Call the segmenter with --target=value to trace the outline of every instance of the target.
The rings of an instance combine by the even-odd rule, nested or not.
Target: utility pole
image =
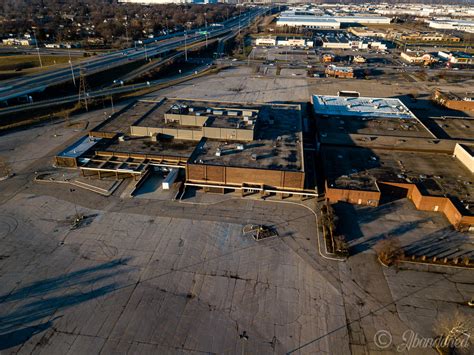
[[[79,87],[78,102],[80,105],[83,100],[86,110],[87,112],[88,110],[88,101],[87,96],[88,94],[86,88],[86,83],[85,74],[82,68],[80,68],[80,82]]]
[[[36,48],[39,60],[39,63],[41,68],[43,67],[42,63],[41,54],[40,56],[40,51],[36,35],[35,31],[33,31],[35,43],[36,44]]]
[[[126,39],[126,46],[128,49],[129,44],[128,27],[128,15],[126,15],[124,19],[125,19],[125,23]]]
[[[113,95],[110,96],[111,102],[112,114],[114,114],[115,113],[114,108]]]
[[[71,71],[72,78],[74,85],[75,87],[76,85],[76,84],[74,72],[72,64],[71,56],[70,51],[70,49],[68,49],[69,62]]]

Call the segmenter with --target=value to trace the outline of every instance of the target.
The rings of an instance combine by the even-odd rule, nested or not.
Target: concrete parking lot
[[[471,271],[396,269],[381,267],[369,245],[344,262],[328,259],[321,251],[317,236],[318,225],[316,217],[319,207],[313,199],[305,205],[242,198],[226,195],[186,194],[182,201],[173,201],[162,194],[154,199],[156,183],[139,198],[120,198],[129,185],[124,183],[109,197],[61,184],[34,182],[35,172],[51,170],[52,156],[87,132],[86,125],[81,128],[68,128],[60,124],[47,124],[30,129],[6,133],[0,138],[0,148],[17,175],[0,183],[0,351],[4,354],[162,353],[277,354],[343,354],[394,353],[408,329],[427,337],[435,337],[434,324],[456,309],[471,316],[473,312],[466,304],[474,293]],[[364,95],[396,96],[410,88],[411,84],[386,82],[324,79],[260,77],[249,67],[234,67],[215,75],[194,80],[151,94],[149,98],[178,97],[250,102],[307,102],[311,93],[336,94],[338,90],[359,90]],[[416,216],[408,220],[406,206],[402,205],[391,215],[383,215],[372,209],[358,215],[367,220],[361,223],[360,234],[353,241],[354,246],[367,244],[376,236],[400,225],[417,227],[400,229],[407,242],[424,242],[423,236],[443,229],[442,216]],[[242,233],[247,224],[270,225],[278,231],[279,237],[258,242]],[[377,346],[373,337],[380,329],[392,333],[393,343],[384,350]],[[75,117],[73,121],[96,124],[104,118],[101,110]],[[415,349],[414,354],[436,354],[433,348]],[[74,220],[78,214],[84,217],[74,229]]]

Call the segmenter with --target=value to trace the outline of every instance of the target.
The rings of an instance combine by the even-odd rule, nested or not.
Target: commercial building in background
[[[372,40],[367,38],[360,38],[356,37],[351,34],[341,33],[328,33],[330,34],[325,34],[320,37],[322,44],[322,48],[335,49],[355,49],[366,50],[370,49],[381,50],[387,50],[387,45],[379,41]]]
[[[68,148],[56,157],[56,166],[78,167],[84,175],[100,178],[111,176],[116,178],[133,177],[139,185],[148,175],[161,170],[166,177],[170,169],[180,169],[179,185],[196,187],[215,192],[240,191],[244,194],[256,193],[261,195],[274,194],[281,196],[316,196],[315,183],[305,177],[301,106],[296,104],[247,104],[176,99],[165,99],[161,101],[136,101],[92,130],[88,138]],[[167,189],[171,188],[172,181],[168,181]]]
[[[342,24],[390,24],[391,19],[387,17],[373,16],[313,16],[282,13],[280,17],[277,20],[277,26],[303,27],[315,29],[339,29]]]
[[[326,53],[322,55],[322,62],[325,63],[329,63],[334,61],[335,60],[335,56],[334,55],[329,53]]]
[[[276,46],[276,37],[260,37],[256,39],[256,45],[259,46]]]
[[[327,77],[344,78],[354,78],[354,73],[352,68],[350,67],[343,67],[332,65],[328,65],[325,70],[325,74]]]
[[[277,20],[277,26],[300,27],[308,28],[313,29],[340,29],[340,23],[332,18],[325,17],[305,16],[293,16],[295,17],[280,16]]]
[[[360,37],[370,37],[381,38],[385,38],[387,34],[385,31],[381,30],[377,30],[369,29],[366,27],[351,27],[347,30],[354,35]]]
[[[36,40],[32,38],[8,38],[2,40],[2,44],[8,46],[32,46],[36,45]]]
[[[437,88],[433,93],[432,100],[438,104],[443,106],[454,110],[469,111],[474,111],[474,93],[465,93],[463,94],[443,91]],[[474,129],[474,126],[471,128]]]
[[[170,3],[179,4],[214,4],[220,2],[217,0],[119,0],[119,2],[129,3],[148,4],[172,4]]]
[[[407,51],[406,52],[402,52],[400,56],[401,58],[402,59],[408,63],[413,64],[419,64],[427,66],[432,64],[432,63],[436,62],[436,60],[431,54],[422,52],[410,51],[411,52]]]
[[[398,99],[351,96],[335,96],[313,95],[312,102],[319,132],[320,154],[324,166],[326,194],[327,200],[332,203],[340,201],[361,205],[376,206],[384,202],[407,197],[419,210],[443,213],[455,228],[463,231],[474,230],[474,187],[472,183],[472,172],[474,168],[473,145],[462,140],[452,139],[439,139]]]
[[[453,52],[439,51],[438,53],[438,57],[447,62],[448,66],[455,65],[474,65],[474,56],[470,54],[463,52]]]
[[[461,41],[461,38],[457,36],[442,33],[434,32],[413,32],[409,33],[402,33],[399,37],[402,41],[423,42],[452,42],[456,43]]]
[[[302,48],[307,47],[314,47],[314,41],[305,38],[297,37],[299,38],[276,37],[260,37],[256,39],[256,46],[283,46],[298,47]]]
[[[360,63],[365,63],[367,61],[365,57],[358,55],[354,57],[353,62],[355,63],[362,64]]]
[[[438,20],[432,20],[428,22],[429,27],[437,29],[448,30],[455,30],[467,32],[474,33],[474,21],[470,20],[454,19],[442,19]]]

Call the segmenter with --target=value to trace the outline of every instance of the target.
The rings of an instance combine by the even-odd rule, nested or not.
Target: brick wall
[[[195,164],[187,164],[187,181],[198,183],[219,184],[223,184],[236,186],[240,186],[244,183],[259,185],[263,185],[277,189],[289,189],[300,190],[304,188],[304,172],[281,171],[277,170],[258,169],[234,167],[230,167]]]

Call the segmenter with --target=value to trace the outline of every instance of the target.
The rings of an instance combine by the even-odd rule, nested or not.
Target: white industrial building
[[[305,38],[295,38],[273,37],[261,37],[256,39],[256,46],[281,46],[298,47],[302,48],[307,47],[314,47],[314,42]]]
[[[119,0],[119,2],[126,3],[150,4],[173,4],[171,3],[178,4],[207,4],[216,3],[219,1],[215,0]]]
[[[329,17],[304,16],[295,16],[283,17],[283,16],[278,18],[277,22],[277,26],[302,27],[310,28],[315,29],[340,29],[340,23],[333,18]]]
[[[474,33],[474,21],[462,20],[433,20],[428,22],[430,28],[441,29],[457,30],[472,33]]]
[[[390,24],[391,19],[387,17],[373,16],[319,16],[304,15],[302,16],[290,14],[280,16],[277,21],[277,26],[304,27],[318,29],[339,29],[342,24]]]
[[[353,35],[349,33],[339,33],[330,33],[326,35],[321,35],[322,46],[323,48],[334,49],[366,49],[387,50],[387,45],[379,41],[368,38],[360,38]]]

